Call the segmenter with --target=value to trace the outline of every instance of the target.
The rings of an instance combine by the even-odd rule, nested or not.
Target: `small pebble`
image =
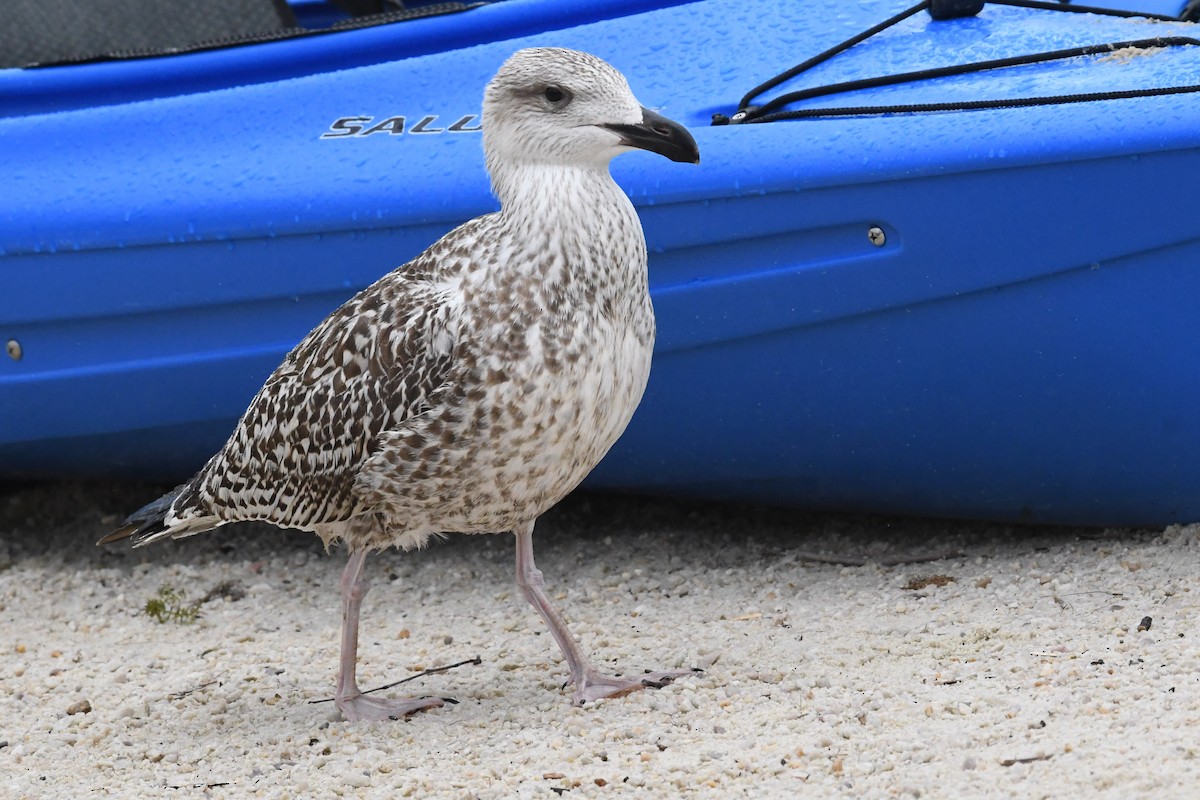
[[[83,714],[89,713],[92,711],[92,707],[89,701],[84,699],[73,704],[67,708],[66,712],[68,715]]]

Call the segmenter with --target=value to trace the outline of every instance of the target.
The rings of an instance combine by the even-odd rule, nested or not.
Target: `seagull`
[[[594,668],[550,600],[533,552],[534,521],[582,482],[622,433],[639,403],[649,376],[655,332],[643,231],[632,203],[608,173],[613,157],[634,150],[650,151],[676,162],[699,163],[698,146],[685,127],[639,104],[621,73],[595,55],[555,47],[519,50],[505,61],[485,89],[482,120],[485,163],[501,209],[460,225],[415,258],[355,295],[303,338],[265,382],[225,444],[192,479],[134,513],[99,544],[131,538],[134,546],[197,534],[237,521],[258,520],[318,534],[327,547],[344,542],[350,556],[341,578],[342,612],[341,656],[334,701],[349,721],[394,719],[443,703],[434,697],[379,698],[362,693],[355,678],[360,608],[370,585],[363,572],[368,554],[390,547],[419,548],[434,534],[508,532],[515,534],[517,585],[551,630],[568,666],[575,704],[665,685],[690,671],[660,671],[624,678]]]

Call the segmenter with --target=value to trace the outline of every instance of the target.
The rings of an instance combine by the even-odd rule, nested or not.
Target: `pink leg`
[[[444,705],[439,698],[406,698],[388,699],[371,697],[363,694],[357,685],[356,674],[359,617],[362,601],[369,589],[370,584],[363,576],[366,554],[364,550],[353,552],[343,573],[341,583],[343,606],[343,619],[340,663],[335,695],[335,704],[348,721],[396,719],[420,710]]]
[[[534,525],[530,524],[516,532],[517,544],[517,583],[524,596],[537,610],[547,624],[569,667],[571,675],[570,681],[575,687],[573,701],[577,705],[607,697],[623,695],[644,688],[661,688],[680,676],[693,673],[689,670],[657,672],[649,672],[634,678],[613,677],[601,673],[592,666],[570,633],[563,618],[552,605],[545,592],[543,575],[534,562],[532,535]]]

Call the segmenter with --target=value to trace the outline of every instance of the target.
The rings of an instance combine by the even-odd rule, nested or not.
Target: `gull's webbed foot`
[[[588,666],[581,677],[571,681],[576,684],[573,699],[574,704],[578,705],[605,698],[622,696],[642,689],[658,689],[670,684],[678,677],[695,674],[696,670],[685,670],[650,672],[631,678],[605,675]]]
[[[415,698],[406,697],[393,699],[377,698],[362,694],[358,694],[353,696],[335,699],[335,704],[347,720],[352,722],[365,721],[395,720],[422,710],[444,706],[444,700],[435,697]]]

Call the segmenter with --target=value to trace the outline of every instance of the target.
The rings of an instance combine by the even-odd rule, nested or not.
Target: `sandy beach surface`
[[[1087,530],[865,517],[579,494],[542,519],[537,532],[539,564],[577,639],[612,671],[695,667],[703,670],[668,687],[574,708],[562,686],[568,672],[545,628],[514,588],[511,536],[457,536],[416,553],[386,552],[367,561],[373,587],[364,604],[359,680],[371,687],[419,676],[388,692],[449,697],[458,702],[396,722],[347,724],[329,701],[335,676],[340,612],[337,584],[345,554],[326,555],[315,537],[250,524],[135,551],[93,542],[162,487],[106,483],[0,485],[0,798],[355,797],[521,798],[650,797],[1192,798],[1200,796],[1200,589],[1200,525],[1150,530]],[[896,558],[933,555],[942,559],[891,565]],[[477,658],[440,674],[422,671]]]

